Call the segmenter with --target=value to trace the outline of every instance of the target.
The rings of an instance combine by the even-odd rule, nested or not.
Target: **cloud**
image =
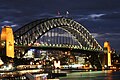
[[[120,12],[116,12],[112,11],[110,12],[106,12],[96,13],[98,14],[94,13],[90,14],[79,15],[71,16],[78,21],[84,20],[83,21],[85,20],[86,21],[99,21],[103,20],[101,21],[105,20],[103,21],[108,20],[117,19],[115,20],[120,19]]]
[[[10,25],[2,25],[1,27],[3,28],[5,26],[15,27],[19,26],[17,24],[14,24]]]
[[[90,14],[92,15],[88,15],[88,18],[96,19],[101,17],[102,16],[106,14]]]
[[[2,25],[10,25],[14,23],[11,21],[5,20],[0,23]]]
[[[14,22],[8,21],[4,21],[0,23],[5,24],[9,24]]]
[[[78,15],[76,16],[76,20],[80,21],[78,20],[82,21],[80,20],[85,20],[96,21],[101,20],[101,16],[106,15],[104,12],[104,14],[102,13],[95,14],[94,12],[94,14],[82,15]]]
[[[19,25],[15,24],[13,24],[9,26],[13,27],[17,27]]]
[[[11,21],[5,20],[4,22],[3,20],[0,24],[1,27],[7,26],[16,27],[19,25],[17,24],[15,24],[15,23]]]
[[[119,35],[120,37],[120,33],[90,33],[94,36],[93,37],[99,40],[110,41],[119,41],[120,39]]]
[[[36,14],[32,17],[40,19],[41,18],[46,18],[55,17],[55,15],[50,13],[42,13],[40,14]]]
[[[91,33],[94,38],[97,38],[103,36],[103,34],[95,33]]]
[[[120,36],[120,33],[105,33],[105,35],[111,36],[109,35],[116,36]]]
[[[13,22],[12,21],[4,20],[6,21],[2,21],[0,24],[0,26],[3,26],[1,27],[8,25],[9,26],[13,24]]]
[[[4,9],[0,9],[0,12],[3,13],[9,13],[7,12],[12,13],[21,13],[22,11],[16,9],[8,8],[2,8]]]
[[[109,13],[105,15],[103,15],[99,18],[104,19],[120,19],[120,12],[111,12],[113,13]]]

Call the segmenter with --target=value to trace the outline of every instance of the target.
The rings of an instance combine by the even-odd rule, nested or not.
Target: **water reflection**
[[[120,78],[120,71],[116,71],[109,70],[105,71],[98,71],[84,72],[74,72],[67,74],[67,77],[60,77],[60,80],[119,80]]]

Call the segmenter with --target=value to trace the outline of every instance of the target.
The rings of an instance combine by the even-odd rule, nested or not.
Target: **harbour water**
[[[120,71],[114,71],[108,70],[106,71],[97,71],[83,72],[73,72],[66,75],[68,76],[64,77],[61,77],[58,79],[63,80],[120,80]]]

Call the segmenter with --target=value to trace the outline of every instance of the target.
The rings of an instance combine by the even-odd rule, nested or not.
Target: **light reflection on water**
[[[98,71],[84,72],[73,72],[66,75],[68,76],[64,77],[60,77],[60,80],[120,80],[120,71],[113,71],[110,70],[106,71]]]

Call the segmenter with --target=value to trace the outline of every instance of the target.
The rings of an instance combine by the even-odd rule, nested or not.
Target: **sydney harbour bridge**
[[[28,50],[32,49],[47,50],[53,50],[66,52],[71,55],[73,55],[70,53],[74,53],[72,54],[77,55],[84,54],[88,59],[93,68],[102,69],[102,66],[105,65],[104,56],[104,52],[102,47],[101,46],[90,33],[86,28],[76,21],[73,20],[69,18],[61,17],[55,17],[57,18],[53,18],[43,19],[37,20],[29,23],[20,28],[13,33],[14,37],[14,52],[15,57],[23,57],[28,51]],[[73,54],[75,53],[77,53],[77,54]]]

